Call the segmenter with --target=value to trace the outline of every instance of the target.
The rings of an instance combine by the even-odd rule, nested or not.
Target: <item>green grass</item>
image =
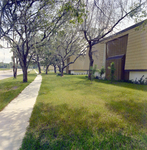
[[[0,68],[0,71],[5,70],[13,70],[10,68]]]
[[[30,125],[28,129],[25,137],[22,144],[22,150],[47,150],[45,149],[54,150],[87,150],[104,149],[108,150],[111,149],[115,150],[120,149],[124,150],[137,149],[147,149],[147,86],[143,85],[137,85],[126,83],[121,83],[117,82],[112,84],[108,81],[104,81],[94,80],[91,85],[91,81],[87,80],[84,75],[75,76],[67,75],[63,77],[57,76],[52,73],[48,75],[43,74],[43,79],[40,91],[32,115],[30,119]]]
[[[23,75],[18,75],[16,79],[13,78],[13,77],[2,80],[0,80],[0,111],[12,100],[28,85],[35,79],[36,75],[34,71],[30,71],[32,72],[28,73],[28,81],[27,83],[23,83],[22,81]]]

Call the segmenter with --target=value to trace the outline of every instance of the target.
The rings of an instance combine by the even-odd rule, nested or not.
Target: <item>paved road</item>
[[[0,80],[11,77],[13,77],[13,70],[2,70],[4,71],[0,71]],[[19,70],[18,68],[17,75],[22,74],[22,70],[20,68]]]

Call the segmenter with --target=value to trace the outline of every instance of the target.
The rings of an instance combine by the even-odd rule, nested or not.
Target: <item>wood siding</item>
[[[93,53],[94,65],[97,65],[97,68],[100,69],[104,66],[105,66],[105,44],[104,43],[101,43],[94,45],[92,48]],[[84,69],[86,70],[87,68],[89,71],[89,58],[88,53],[87,51],[84,65]]]
[[[136,70],[147,69],[147,31],[142,29],[136,31],[135,28],[129,31],[128,46],[127,45],[126,61],[125,70]]]
[[[124,72],[125,63],[126,51],[127,47],[128,35],[127,35],[120,37],[111,41],[107,42],[106,57],[106,78],[109,79],[110,79],[110,69],[108,69],[108,68],[112,62],[114,62],[115,70],[116,68],[115,73],[115,79],[118,80],[124,80],[125,78],[125,70]]]
[[[145,30],[142,29],[136,30],[136,27],[142,24],[137,24],[122,31],[113,36],[109,37],[97,44],[93,46],[92,51],[93,51],[94,65],[96,64],[99,70],[102,66],[106,66],[106,70],[109,74],[109,70],[107,68],[113,60],[117,63],[116,66],[118,69],[117,74],[116,72],[117,79],[128,79],[129,77],[129,71],[138,70],[147,70],[147,30],[145,26],[144,28]],[[77,60],[74,64],[69,66],[69,70],[88,70],[89,68],[89,63],[88,50],[86,56],[82,59],[77,59]],[[115,60],[111,59],[116,56],[123,56],[123,55],[125,56],[120,58],[116,57]],[[110,75],[106,74],[107,78]],[[120,76],[120,72],[122,73]],[[120,65],[121,69],[119,67]]]
[[[106,53],[107,51],[106,56],[107,58],[117,56],[126,54],[127,44],[128,39],[128,35],[127,35],[120,37],[111,41],[107,42],[107,50]]]
[[[93,53],[94,65],[97,65],[97,68],[100,69],[103,67],[101,66],[105,66],[105,44],[103,43],[104,44],[99,43],[99,44],[94,45],[92,48]],[[66,71],[68,74],[68,72],[73,70],[74,71],[85,71],[87,70],[88,72],[89,68],[89,63],[88,50],[85,56],[83,56],[79,57],[75,62],[75,63],[70,65]],[[74,60],[76,57],[77,56],[72,56],[71,56],[69,61],[68,59],[68,63],[70,60],[70,62]]]
[[[123,57],[120,57],[112,59],[108,59],[106,62],[106,68],[107,66],[106,71],[106,78],[109,79],[110,79],[110,69],[108,69],[108,66],[110,66],[111,62],[114,62],[114,66],[116,70],[115,71],[114,77],[115,75],[114,79],[117,80],[124,80],[125,79],[124,72],[124,67],[125,59],[125,55],[121,56]]]
[[[74,64],[69,65],[69,70],[83,70],[84,65],[85,61],[85,57],[87,56],[80,56],[75,62]],[[69,61],[71,62],[75,60],[74,59],[77,57],[75,56],[71,56]]]

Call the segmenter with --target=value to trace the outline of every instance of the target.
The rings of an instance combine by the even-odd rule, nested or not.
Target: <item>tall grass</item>
[[[42,83],[38,98],[31,117],[30,120],[30,125],[28,129],[22,145],[22,149],[29,149],[34,150],[38,149],[43,150],[47,149],[56,150],[65,149],[69,150],[96,149],[122,149],[126,150],[135,149],[147,149],[147,93],[147,86],[143,85],[136,85],[125,83],[118,83],[112,84],[108,81],[100,81],[96,80],[91,83],[85,76],[81,75],[78,76],[66,75],[63,77],[57,76],[54,74],[45,75],[44,73]]]

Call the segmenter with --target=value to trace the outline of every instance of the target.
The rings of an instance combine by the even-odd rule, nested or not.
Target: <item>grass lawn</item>
[[[7,70],[13,70],[10,68],[0,68],[0,71]]]
[[[30,125],[28,129],[22,145],[22,150],[66,150],[87,150],[104,149],[108,150],[111,149],[115,150],[120,149],[126,150],[135,149],[147,149],[147,86],[143,85],[138,85],[126,83],[117,82],[112,84],[108,81],[102,81],[96,80],[92,83],[83,75],[66,75],[63,77],[57,76],[52,73],[48,75],[43,74],[43,79],[40,91],[32,115],[30,119]]]
[[[28,81],[27,83],[23,83],[22,81],[23,79],[23,75],[18,75],[16,79],[13,78],[13,77],[2,80],[0,80],[0,111],[12,100],[28,85],[35,79],[36,75],[37,74],[33,71],[32,71],[28,73]]]

